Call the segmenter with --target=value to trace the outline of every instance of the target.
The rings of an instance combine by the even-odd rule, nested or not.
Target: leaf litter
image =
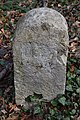
[[[78,59],[77,60],[77,56],[80,56],[80,53],[78,52],[80,48],[80,1],[76,0],[71,1],[71,2],[68,0],[61,0],[55,1],[49,0],[48,3],[48,7],[50,7],[60,12],[66,18],[68,25],[69,31],[68,29],[69,35],[69,39],[70,39],[68,48],[69,48],[68,62],[67,65],[67,72],[66,91],[66,95],[63,95],[58,97],[52,101],[50,102],[40,102],[36,104],[39,106],[34,106],[30,109],[26,110],[20,105],[16,105],[15,100],[14,86],[14,82],[13,75],[14,77],[13,70],[13,59],[12,46],[13,36],[16,24],[16,23],[21,16],[26,12],[29,10],[39,6],[40,5],[39,1],[35,1],[35,2],[31,0],[27,1],[26,0],[13,2],[14,1],[6,1],[2,0],[0,3],[1,7],[0,8],[0,120],[44,120],[53,119],[55,120],[59,118],[62,120],[62,119],[69,120],[71,119],[76,120],[80,120],[80,94],[79,96],[80,88],[80,63]],[[61,114],[61,110],[62,108],[62,112]],[[36,115],[34,114],[36,111]],[[8,6],[11,5],[10,7]],[[53,103],[55,104],[50,104]],[[38,113],[39,111],[39,115]]]

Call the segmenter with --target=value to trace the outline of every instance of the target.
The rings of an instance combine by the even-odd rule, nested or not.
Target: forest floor
[[[48,2],[48,7],[52,8],[60,12],[65,18],[68,24],[69,42],[69,44],[68,49],[69,49],[67,65],[66,82],[65,94],[63,95],[59,95],[54,99],[49,102],[45,101],[43,101],[42,96],[35,94],[25,99],[29,104],[31,104],[30,108],[26,109],[25,109],[20,105],[16,105],[15,100],[14,78],[13,59],[13,53],[12,48],[14,31],[15,31],[16,24],[19,18],[27,12],[32,9],[41,6],[43,6],[41,2],[32,0],[22,0],[24,1],[18,0],[13,0],[15,1],[9,0],[0,0],[0,120],[80,120],[80,53],[77,52],[80,47],[80,1],[76,0],[68,1],[70,0],[55,0],[55,2],[50,0]],[[36,103],[36,105],[33,104]],[[78,58],[76,57],[79,56]]]

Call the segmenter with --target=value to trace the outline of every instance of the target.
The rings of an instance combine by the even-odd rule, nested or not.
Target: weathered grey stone
[[[56,11],[52,9],[46,8],[38,8],[30,11],[20,18],[20,19],[17,24],[14,40],[13,48],[14,62],[14,78],[15,86],[16,100],[17,104],[25,104],[25,97],[27,97],[29,95],[33,94],[33,92],[43,95],[44,99],[50,100],[54,98],[58,94],[63,94],[65,90],[66,72],[67,51],[68,39],[68,33],[66,21],[62,15]]]

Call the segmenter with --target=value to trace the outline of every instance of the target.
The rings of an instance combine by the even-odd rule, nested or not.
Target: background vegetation
[[[77,48],[79,48],[80,44],[80,1],[78,0],[51,0],[47,1],[47,6],[56,10],[60,12],[64,16],[67,21],[68,25],[68,30],[70,42],[69,43],[69,52],[67,65],[66,82],[65,94],[63,95],[59,95],[54,99],[50,101],[43,100],[42,95],[37,95],[35,92],[33,96],[29,95],[26,99],[25,95],[25,99],[29,106],[29,108],[24,109],[24,107],[20,105],[18,106],[16,105],[14,97],[14,89],[13,70],[13,62],[12,47],[13,37],[15,29],[16,23],[21,16],[25,13],[34,8],[41,7],[45,6],[44,5],[44,1],[38,0],[0,0],[0,120],[49,120],[80,120],[80,59],[76,57]]]

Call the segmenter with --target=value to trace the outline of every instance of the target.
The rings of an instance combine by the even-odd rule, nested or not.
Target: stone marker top
[[[30,10],[30,11],[20,18],[17,24],[15,35],[17,37],[18,35],[18,39],[16,40],[21,41],[22,41],[21,39],[21,35],[23,38],[23,33],[25,38],[28,42],[29,42],[27,38],[25,30],[26,32],[27,30],[29,34],[29,38],[33,36],[33,32],[35,33],[34,37],[35,36],[36,39],[36,36],[35,35],[38,34],[39,32],[39,35],[42,29],[43,29],[44,32],[42,32],[41,35],[45,34],[43,33],[47,31],[48,31],[49,34],[47,35],[50,36],[54,33],[49,29],[52,29],[54,27],[55,30],[54,31],[56,32],[57,27],[59,31],[60,30],[62,32],[65,31],[66,33],[68,29],[66,21],[64,17],[58,12],[57,11],[50,8],[42,7],[44,8],[38,8]],[[62,37],[65,37],[64,33],[65,34],[64,32]],[[41,30],[40,28],[39,26],[41,26]],[[61,34],[63,33],[61,33],[59,33]],[[19,38],[20,36],[20,40]]]

